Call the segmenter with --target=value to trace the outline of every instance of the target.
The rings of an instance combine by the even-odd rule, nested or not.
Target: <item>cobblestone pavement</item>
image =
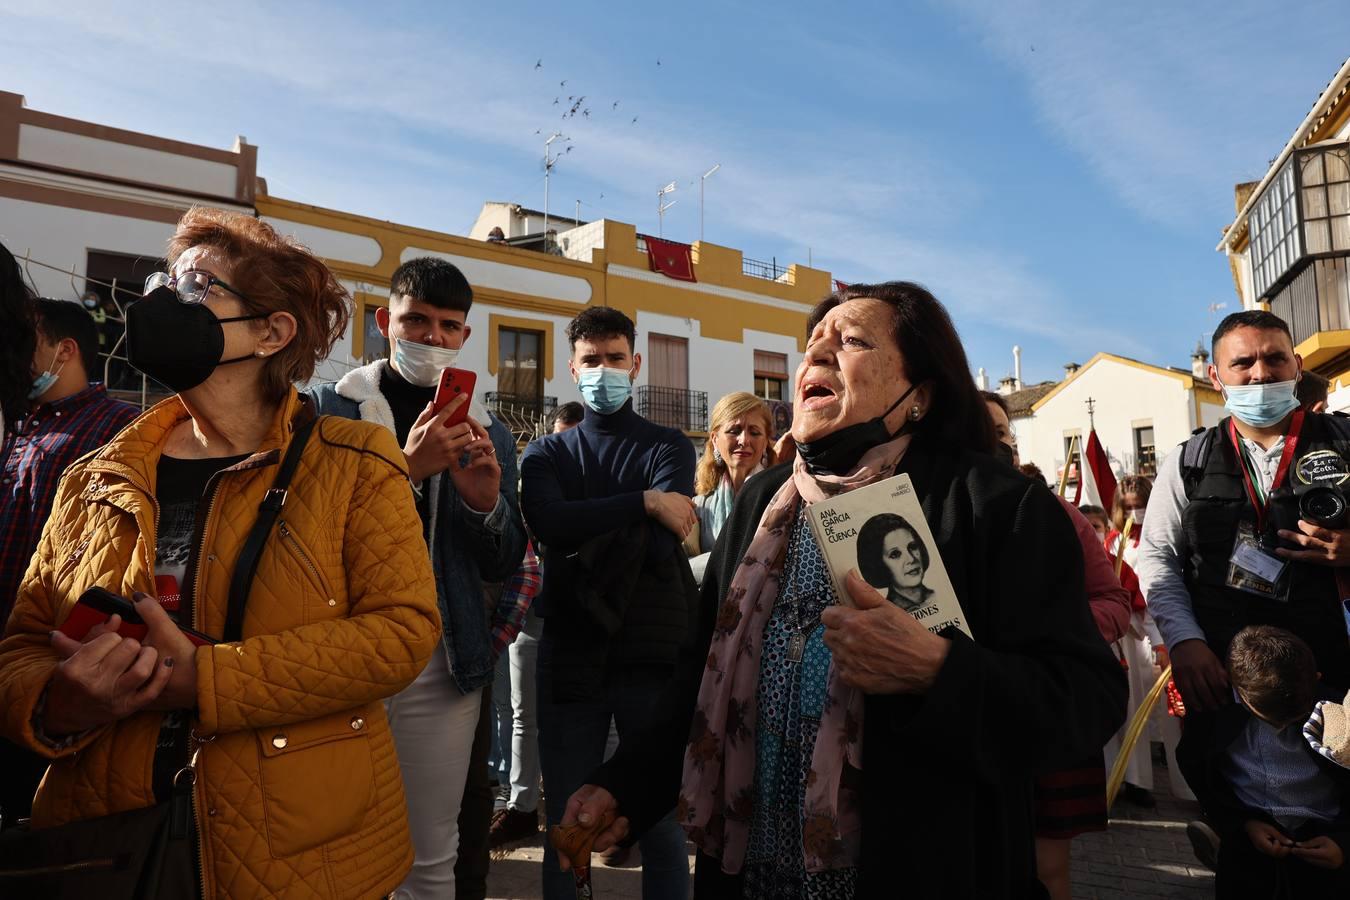
[[[1154,774],[1156,810],[1146,810],[1118,800],[1113,808],[1108,831],[1080,836],[1072,843],[1072,878],[1074,900],[1126,900],[1164,898],[1213,898],[1214,875],[1195,859],[1185,832],[1186,822],[1199,817],[1199,808],[1195,803],[1174,798],[1168,786],[1168,771],[1155,762]]]
[[[502,860],[493,859],[488,884],[488,900],[537,900],[542,897],[541,884],[541,870],[543,854],[543,836],[542,831],[535,839],[512,846],[511,852]],[[641,868],[608,868],[602,865],[594,865],[592,872],[593,895],[600,900],[641,900]],[[691,851],[691,872],[693,859]]]
[[[1073,842],[1072,871],[1075,900],[1155,900],[1159,898],[1209,898],[1213,896],[1213,875],[1194,858],[1185,831],[1186,822],[1199,816],[1196,804],[1173,798],[1167,786],[1167,769],[1155,766],[1156,810],[1146,810],[1118,801],[1106,832],[1081,836]],[[543,838],[542,833],[533,840],[515,845],[504,859],[493,861],[487,895],[494,900],[534,900],[541,897],[540,885]],[[597,865],[592,873],[596,897],[605,900],[641,900],[641,873],[639,869],[611,869]]]

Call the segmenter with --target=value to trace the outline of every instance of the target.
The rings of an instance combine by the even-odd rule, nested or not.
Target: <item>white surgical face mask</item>
[[[1128,509],[1127,507],[1124,511],[1127,517],[1133,516],[1134,524],[1138,526],[1142,526],[1144,522],[1146,509],[1142,508]]]
[[[443,369],[454,366],[460,350],[434,347],[427,345],[390,337],[393,353],[393,365],[400,375],[412,384],[424,387],[434,387],[438,385]]]

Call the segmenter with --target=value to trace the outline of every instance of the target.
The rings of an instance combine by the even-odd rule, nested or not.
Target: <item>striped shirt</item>
[[[0,450],[0,569],[0,623],[6,622],[50,511],[61,476],[74,461],[104,444],[140,414],[136,407],[109,398],[103,384],[96,383],[69,397],[35,407],[26,418],[14,423]]]
[[[541,578],[538,559],[531,542],[527,541],[524,557],[518,570],[504,585],[501,599],[497,606],[490,628],[492,651],[495,658],[514,641],[523,624],[533,600],[540,588]]]

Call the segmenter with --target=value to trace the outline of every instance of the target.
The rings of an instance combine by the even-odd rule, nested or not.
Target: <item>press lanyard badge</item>
[[[1249,458],[1243,447],[1234,422],[1230,419],[1229,432],[1238,460],[1248,497],[1256,512],[1256,527],[1245,521],[1239,524],[1230,561],[1227,583],[1230,587],[1273,600],[1281,600],[1278,583],[1287,566],[1287,562],[1269,552],[1262,544],[1269,496],[1263,488],[1255,465]],[[1295,454],[1305,414],[1300,409],[1294,415],[1271,486],[1273,492],[1285,478]]]
[[[1239,526],[1230,561],[1227,582],[1230,587],[1268,599],[1281,600],[1277,585],[1287,565],[1286,561],[1272,555],[1263,549],[1250,523],[1243,522]]]

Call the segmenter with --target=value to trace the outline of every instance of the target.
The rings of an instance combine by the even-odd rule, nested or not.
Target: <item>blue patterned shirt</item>
[[[1335,782],[1321,770],[1314,754],[1302,735],[1301,721],[1280,730],[1253,715],[1237,738],[1229,745],[1223,765],[1223,774],[1240,802],[1252,809],[1268,813],[1284,830],[1291,831],[1310,821],[1331,821],[1339,814],[1341,806]]]

